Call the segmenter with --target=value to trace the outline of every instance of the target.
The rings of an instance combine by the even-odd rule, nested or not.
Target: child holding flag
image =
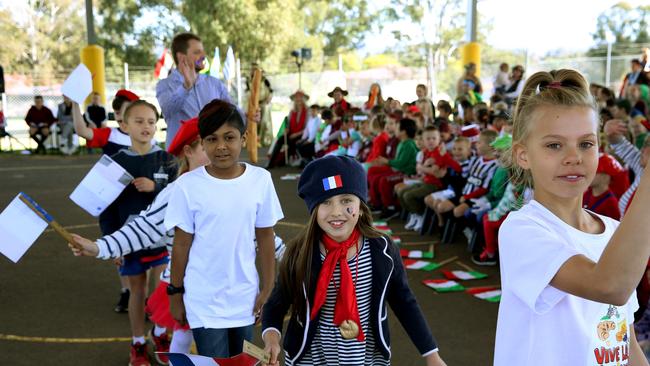
[[[156,197],[152,204],[144,210],[134,219],[115,232],[98,239],[94,242],[73,233],[74,242],[69,245],[75,255],[91,256],[101,259],[114,259],[131,253],[134,249],[132,243],[141,244],[143,248],[149,248],[158,247],[163,242],[170,253],[173,240],[173,231],[167,231],[164,226],[164,219],[168,204],[175,182],[171,182]],[[189,353],[193,335],[187,326],[183,326],[174,321],[169,311],[169,300],[165,291],[170,280],[169,266],[161,275],[159,285],[147,301],[147,312],[151,320],[156,324],[151,333],[151,339],[154,345],[154,352],[170,352]],[[184,122],[167,151],[180,159],[179,174],[183,174],[208,164],[209,160],[200,142],[198,131],[198,119],[193,119]],[[167,355],[155,354],[157,362],[164,365],[168,364]],[[167,329],[174,329],[171,344],[166,333]],[[145,351],[142,355],[142,362],[148,362],[148,357]]]
[[[298,195],[305,200],[311,216],[307,227],[299,237],[290,243],[281,263],[278,283],[264,308],[262,337],[271,356],[270,365],[277,365],[284,317],[291,307],[291,315],[284,339],[286,365],[389,365],[391,355],[388,328],[386,301],[390,305],[428,365],[445,365],[438,353],[438,348],[408,283],[399,252],[392,242],[372,227],[372,216],[367,204],[367,184],[363,167],[352,158],[341,156],[330,156],[310,162],[303,171],[299,181]]]
[[[202,142],[210,163],[180,177],[170,198],[165,217],[165,228],[174,230],[174,243],[172,251],[171,281],[168,287],[172,316],[181,324],[190,324],[199,355],[211,357],[229,357],[241,353],[244,339],[251,340],[254,323],[274,284],[275,261],[274,226],[283,216],[269,171],[239,161],[242,146],[246,141],[246,125],[234,105],[220,100],[213,100],[202,109],[198,117],[198,127]],[[263,284],[260,291],[258,271],[254,262],[259,257]],[[259,249],[256,256],[255,240]]]
[[[118,197],[101,215],[100,224],[104,233],[112,233],[118,230],[126,223],[136,218],[139,213],[152,203],[157,194],[163,190],[169,181],[173,181],[177,174],[177,167],[172,155],[151,144],[156,128],[156,123],[159,117],[156,107],[142,99],[129,104],[124,113],[125,126],[131,140],[131,147],[123,150],[112,156],[113,160],[121,166],[135,178]],[[152,274],[156,279],[164,269],[168,261],[168,256],[164,243],[148,249],[138,240],[128,242],[133,249],[130,254],[125,255],[120,270],[121,276],[128,276],[130,289],[129,308],[129,318],[133,335],[131,354],[132,365],[147,365],[142,360],[142,354],[146,351],[144,333],[144,320],[147,271],[152,268]]]

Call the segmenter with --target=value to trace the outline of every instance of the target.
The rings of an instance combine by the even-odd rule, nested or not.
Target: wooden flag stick
[[[458,258],[457,256],[453,256],[453,257],[447,259],[437,263],[441,267],[452,262],[457,260]]]
[[[475,269],[463,263],[464,262],[457,261],[456,264],[470,272],[475,272]]]
[[[266,364],[270,363],[270,354],[263,351],[264,350],[251,343],[244,339],[243,348],[243,352]]]
[[[254,65],[251,89],[249,97],[249,102],[247,112],[247,119],[248,127],[247,125],[248,136],[247,147],[249,154],[250,161],[255,164],[257,163],[258,157],[257,126],[257,122],[255,119],[259,105],[259,92],[262,75],[261,69]]]
[[[52,228],[56,232],[60,235],[69,243],[75,243],[70,233],[57,222],[43,209],[33,200],[28,196],[21,192],[19,195],[20,200],[24,203],[35,213],[42,219],[48,223]]]

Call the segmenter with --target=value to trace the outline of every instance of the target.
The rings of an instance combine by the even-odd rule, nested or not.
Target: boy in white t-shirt
[[[497,326],[494,366],[515,365],[649,365],[636,339],[632,324],[638,305],[634,291],[645,270],[650,251],[650,228],[646,218],[650,213],[650,176],[643,177],[629,212],[621,223],[582,208],[582,196],[596,174],[598,162],[598,110],[585,78],[573,69],[536,73],[526,82],[514,113],[512,160],[507,167],[513,170],[512,183],[535,187],[534,200],[508,216],[499,231],[499,246],[502,283],[502,294]]]
[[[284,217],[269,171],[238,161],[242,146],[246,140],[245,125],[235,105],[215,99],[204,107],[199,115],[199,131],[204,148],[211,163],[206,166],[185,174],[177,180],[176,187],[170,198],[164,225],[169,229],[175,229],[170,285],[168,289],[172,315],[180,324],[189,323],[200,355],[211,357],[230,357],[241,353],[244,339],[251,340],[253,327],[263,305],[271,293],[275,278],[274,233],[273,226]],[[261,290],[256,265],[256,239],[258,244],[262,283]]]

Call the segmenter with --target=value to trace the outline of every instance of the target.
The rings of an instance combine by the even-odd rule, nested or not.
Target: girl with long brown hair
[[[284,336],[285,365],[389,365],[391,352],[389,340],[386,301],[390,305],[428,365],[445,366],[438,354],[438,348],[414,296],[410,289],[397,247],[387,238],[373,228],[371,213],[366,203],[367,183],[363,167],[352,158],[331,156],[310,162],[300,177],[298,195],[305,200],[311,215],[307,226],[303,233],[290,243],[280,266],[278,282],[263,309],[263,339],[267,350],[271,355],[271,365],[277,365],[284,317],[289,311],[290,320]]]

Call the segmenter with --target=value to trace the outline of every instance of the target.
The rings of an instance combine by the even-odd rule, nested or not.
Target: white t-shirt
[[[602,234],[591,234],[580,231],[565,223],[537,201],[533,200],[518,211],[511,212],[499,230],[499,243],[502,289],[502,294],[498,318],[494,366],[525,365],[530,366],[541,365],[627,365],[629,353],[629,330],[634,320],[633,314],[639,307],[634,292],[625,306],[618,307],[584,299],[551,287],[550,282],[562,265],[571,257],[581,254],[597,262],[619,223],[611,218],[594,214],[601,219],[606,228]]]
[[[203,166],[187,173],[178,178],[168,204],[164,225],[169,229],[176,227],[194,235],[184,278],[185,293],[183,299],[190,328],[229,328],[246,326],[254,323],[253,309],[256,296],[259,290],[259,280],[255,262],[256,257],[255,228],[271,228],[284,216],[269,171],[245,163],[245,172],[237,178],[225,180],[212,177]]]

